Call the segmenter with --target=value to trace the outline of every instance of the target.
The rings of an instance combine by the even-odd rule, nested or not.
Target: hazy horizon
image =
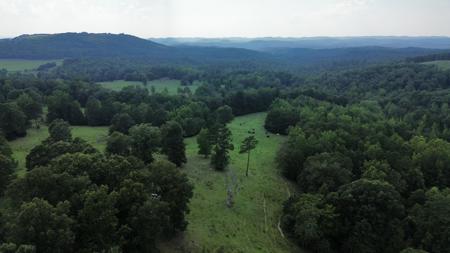
[[[343,37],[406,36],[411,37],[450,36],[450,14],[450,1],[444,0],[427,1],[423,0],[323,0],[319,1],[307,0],[230,0],[226,1],[210,0],[130,0],[126,1],[112,0],[44,0],[40,1],[26,0],[0,0],[0,21],[3,25],[0,29],[0,37],[9,38],[25,34],[48,34],[68,32],[109,33],[122,33],[134,35],[143,38],[250,38],[273,37],[298,38],[309,37]]]

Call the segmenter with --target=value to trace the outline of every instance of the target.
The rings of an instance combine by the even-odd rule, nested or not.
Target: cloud
[[[335,35],[397,35],[404,34],[413,35],[450,34],[450,15],[446,14],[450,11],[450,1],[446,0],[331,0],[38,0],[0,0],[0,36],[12,36],[27,33],[52,33],[70,31],[129,33],[145,37],[184,36],[202,36],[215,37],[238,36],[300,36]]]

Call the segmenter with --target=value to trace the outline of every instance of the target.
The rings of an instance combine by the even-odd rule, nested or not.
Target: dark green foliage
[[[12,152],[6,140],[0,134],[0,196],[3,196],[3,194],[7,186],[13,178],[14,171],[17,166],[17,164],[12,157]],[[0,230],[0,234],[1,236],[1,232]]]
[[[80,107],[80,103],[75,100],[67,93],[60,91],[55,91],[52,95],[48,97],[47,101],[48,105],[47,121],[51,122],[56,119],[62,119],[68,122],[72,125],[82,125],[85,123],[85,119]]]
[[[77,241],[81,248],[86,250],[98,252],[106,249],[110,249],[117,245],[115,231],[117,230],[118,222],[117,214],[118,212],[117,208],[115,207],[118,199],[118,195],[115,191],[109,193],[108,188],[102,185],[99,189],[85,192],[83,198],[83,207],[79,212],[77,217],[78,227],[77,233],[79,237]]]
[[[450,252],[450,248],[448,246],[450,243],[450,219],[449,215],[450,209],[450,190],[447,188],[441,191],[435,188],[433,188],[426,193],[426,201],[423,205],[419,205],[413,208],[410,216],[410,221],[416,229],[413,235],[414,243],[417,246],[431,253],[446,253]]]
[[[42,166],[47,164],[53,159],[61,155],[68,153],[75,153],[79,152],[86,153],[93,153],[97,152],[94,148],[85,141],[76,137],[72,142],[65,142],[61,141],[53,143],[44,143],[37,146],[32,149],[26,158],[26,169],[30,170],[37,166]]]
[[[109,132],[112,133],[116,131],[124,134],[128,134],[129,129],[136,124],[132,117],[129,114],[125,113],[119,113],[121,114],[116,114],[112,119],[110,129],[109,127]]]
[[[128,136],[119,132],[114,132],[107,138],[106,150],[105,150],[107,154],[113,154],[117,155],[126,156],[130,155],[131,151],[131,138]]]
[[[16,100],[17,105],[19,106],[26,116],[28,120],[35,119],[39,117],[42,113],[42,105],[37,98],[34,98],[27,94],[28,93],[22,93]]]
[[[131,144],[132,150],[132,154],[140,159],[146,163],[151,163],[153,160],[153,153],[155,153],[161,145],[161,135],[160,130],[156,127],[154,127],[149,124],[138,124],[140,125],[133,126],[130,130]]]
[[[188,202],[193,195],[193,186],[188,182],[188,178],[178,169],[172,163],[162,160],[161,160],[154,163],[152,163],[149,169],[150,173],[150,180],[155,183],[153,186],[156,191],[152,193],[155,193],[160,196],[160,200],[169,204],[170,210],[169,216],[170,218],[170,225],[166,231],[166,232],[173,233],[177,231],[182,231],[186,229],[187,223],[184,216],[189,212]]]
[[[336,194],[331,194],[329,202],[333,205],[338,216],[338,227],[340,235],[340,252],[397,252],[404,248],[403,235],[401,224],[401,220],[404,216],[404,208],[399,194],[392,185],[381,181],[373,181],[362,179],[343,186],[338,191]]]
[[[129,252],[155,252],[157,240],[164,236],[173,235],[185,229],[187,224],[185,217],[189,210],[188,203],[193,194],[187,178],[174,164],[167,161],[158,161],[146,167],[142,161],[132,156],[126,157],[113,155],[104,156],[99,153],[88,154],[67,152],[48,162],[46,166],[36,167],[22,177],[15,179],[8,189],[7,197],[12,200],[12,211],[8,217],[19,216],[9,222],[5,237],[10,243],[1,245],[15,252],[21,246],[24,250],[36,246],[36,252],[107,252],[114,248]],[[132,133],[140,132],[140,137],[145,137],[146,129],[153,133],[156,128],[139,124]],[[49,140],[45,140],[42,145],[52,144]],[[0,240],[5,233],[0,229]],[[0,215],[0,226],[4,220]],[[33,225],[32,230],[26,228]]]
[[[339,154],[327,153],[322,153],[317,155],[309,156],[305,161],[303,170],[298,174],[297,182],[301,190],[305,192],[316,192],[324,194],[335,191],[342,185],[349,183],[353,177],[351,170],[352,166],[351,160]]]
[[[85,111],[85,114],[87,122],[88,125],[92,126],[96,126],[103,125],[105,116],[103,111],[101,102],[98,99],[91,97],[87,100]]]
[[[204,128],[205,120],[209,112],[208,108],[205,104],[198,102],[190,102],[180,107],[176,110],[171,113],[171,119],[179,123],[184,131],[184,136],[187,137],[193,136],[199,133],[203,126]]]
[[[53,143],[54,142],[62,141],[66,142],[70,142],[72,140],[72,136],[70,128],[70,125],[65,121],[60,119],[56,119],[50,123],[48,130],[49,132],[49,137],[48,141]]]
[[[213,148],[213,152],[211,158],[211,163],[216,170],[221,170],[221,171],[225,169],[229,163],[229,151],[234,149],[234,147],[232,143],[232,136],[231,131],[225,126],[221,126],[218,130],[217,134]]]
[[[18,137],[22,137],[26,135],[27,119],[26,115],[22,111],[17,104],[13,103],[9,103],[1,104],[0,102],[0,129],[3,133],[6,138],[10,140]]]
[[[45,167],[38,167],[30,171],[24,177],[20,177],[13,181],[8,190],[7,194],[14,202],[18,203],[30,201],[34,198],[42,198],[54,205],[62,201],[68,200],[74,203],[78,203],[80,194],[87,190],[92,181],[85,175],[74,175],[70,173],[70,168],[65,168],[59,165],[62,163],[58,163],[53,165]],[[84,161],[77,161],[80,165]]]
[[[36,246],[36,253],[47,252],[73,252],[72,247],[74,243],[75,237],[71,227],[74,223],[73,219],[69,217],[69,210],[70,204],[67,202],[62,202],[55,206],[51,205],[47,201],[36,198],[30,202],[22,204],[11,228],[11,238],[17,245],[26,244]],[[31,227],[34,229],[29,229]]]
[[[322,195],[308,194],[301,194],[286,201],[284,208],[284,213],[286,213],[282,220],[284,229],[290,232],[299,244],[306,248],[311,249],[315,252],[333,252],[332,239],[336,232],[335,227],[335,220],[337,216],[333,206],[326,203]]]
[[[215,112],[217,119],[217,121],[216,122],[220,124],[226,124],[232,121],[234,117],[232,112],[232,108],[230,106],[226,105],[218,108]]]
[[[204,129],[206,128],[202,129],[196,138],[199,150],[198,149],[198,154],[204,155],[206,159],[211,153],[212,145],[210,138],[208,129]]]
[[[168,160],[172,162],[179,167],[187,161],[185,151],[185,147],[183,135],[183,130],[177,122],[173,121],[169,121],[164,126],[163,124],[161,132],[162,138],[162,152],[168,156]]]
[[[277,154],[277,159],[276,161],[279,168],[285,176],[289,179],[293,180],[297,180],[298,173],[303,170],[303,164],[307,157],[311,153],[309,144],[303,132],[300,128],[292,128],[289,132],[288,138],[284,144],[283,143]]]
[[[30,170],[37,166],[43,166],[47,165],[50,161],[64,154],[69,153],[77,153],[79,152],[89,154],[99,152],[90,145],[85,141],[79,138],[72,139],[70,128],[66,121],[58,120],[54,120],[49,127],[49,138],[45,140],[39,145],[35,146],[26,157],[26,168]]]
[[[275,133],[285,134],[288,132],[288,128],[297,124],[300,118],[299,113],[297,110],[284,100],[276,100],[272,105],[266,118],[265,127],[268,131]]]
[[[414,152],[413,162],[416,164],[423,174],[426,186],[429,187],[435,186],[440,187],[450,187],[450,143],[440,139],[431,140],[427,142],[424,138],[416,137],[411,141],[413,146]]]

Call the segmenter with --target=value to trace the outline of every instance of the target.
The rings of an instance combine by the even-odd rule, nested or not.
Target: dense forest
[[[60,67],[53,63],[44,64],[32,73],[0,71],[0,252],[158,252],[158,243],[175,237],[189,226],[186,218],[195,185],[189,182],[183,167],[187,162],[185,137],[195,137],[198,144],[198,153],[210,162],[211,168],[223,173],[230,163],[230,152],[235,149],[228,125],[235,117],[258,112],[267,112],[264,126],[267,132],[286,136],[276,155],[277,171],[296,186],[296,191],[284,202],[280,228],[297,245],[312,252],[420,252],[441,253],[450,252],[450,71],[418,63],[427,60],[445,59],[446,54],[411,58],[431,52],[427,50],[365,48],[332,50],[310,53],[303,49],[285,49],[273,53],[287,62],[298,66],[296,51],[311,64],[299,72],[282,64],[278,66],[264,53],[241,49],[189,48],[189,57],[210,60],[210,66],[167,58],[157,65],[158,57],[124,57],[152,51],[163,56],[168,47],[120,35],[119,40],[133,45],[134,51],[124,51],[117,55],[109,55],[115,48],[93,47],[91,43],[115,42],[106,35],[97,36],[84,34],[88,47],[76,48],[61,37],[61,45],[73,48]],[[48,126],[48,137],[26,154],[26,171],[22,176],[14,172],[18,166],[8,141],[27,136],[27,130]],[[71,126],[107,126],[109,131],[105,150],[98,150],[81,138],[72,136]],[[39,58],[43,44],[37,43],[31,49],[24,40],[40,40],[40,34],[0,43],[0,53],[16,42],[18,53],[26,52],[25,58]],[[163,78],[180,80],[181,86],[176,94],[155,91],[146,87],[149,81]],[[139,81],[142,85],[129,86],[117,91],[108,89],[95,82],[115,80]],[[251,151],[259,144],[250,130],[240,149],[250,161]],[[366,63],[334,66],[329,60],[335,57],[343,62]],[[305,71],[318,65],[327,66],[327,71]],[[227,192],[227,206],[232,207],[232,197]],[[60,57],[56,49],[48,56]],[[202,83],[194,91],[193,82]]]

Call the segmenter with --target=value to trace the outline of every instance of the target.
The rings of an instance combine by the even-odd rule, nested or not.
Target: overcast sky
[[[97,32],[126,33],[144,37],[252,37],[275,36],[294,37],[317,36],[356,36],[379,35],[441,35],[450,36],[450,0],[0,0],[0,37],[10,37],[22,34],[73,32]]]

